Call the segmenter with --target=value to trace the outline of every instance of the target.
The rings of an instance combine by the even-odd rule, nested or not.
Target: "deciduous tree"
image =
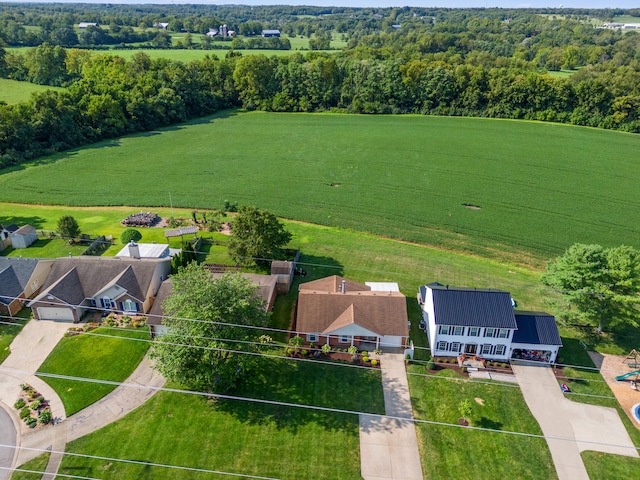
[[[165,317],[163,322],[169,329],[167,334],[159,337],[152,350],[151,355],[157,369],[168,379],[193,389],[222,392],[230,390],[237,385],[250,369],[258,357],[242,352],[255,353],[259,347],[252,343],[241,343],[237,341],[255,341],[260,331],[243,326],[264,326],[267,319],[262,300],[255,297],[255,288],[250,281],[236,273],[228,273],[217,279],[213,279],[208,271],[196,263],[192,263],[172,276],[172,293],[163,303]]]
[[[599,330],[624,324],[637,325],[640,284],[640,252],[629,246],[607,248],[597,245],[574,244],[564,254],[549,262],[546,271],[541,278],[544,283],[557,289],[567,301],[565,312],[568,316],[598,325]]]
[[[258,264],[264,259],[275,258],[278,254],[280,249],[290,242],[292,237],[290,232],[286,231],[284,227],[272,213],[250,206],[244,206],[239,208],[239,212],[232,223],[232,235],[229,242],[229,253],[239,261],[250,264],[255,258]]]

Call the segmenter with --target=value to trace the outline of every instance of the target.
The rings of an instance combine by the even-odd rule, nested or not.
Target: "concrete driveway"
[[[0,444],[16,446],[17,442],[17,434],[13,420],[9,413],[0,405]],[[10,477],[11,473],[8,469],[12,467],[15,454],[15,449],[11,448],[6,448],[0,447],[0,480],[4,480]]]
[[[590,480],[579,452],[591,450],[634,457],[639,457],[638,453],[625,428],[616,409],[574,402],[565,398],[551,369],[541,366],[530,366],[512,365],[513,370],[517,378],[527,405],[538,422],[545,436],[554,438],[546,438],[560,480]]]
[[[30,384],[50,402],[53,417],[59,420],[65,419],[64,405],[55,391],[39,378],[27,372],[37,371],[41,365],[72,324],[59,322],[30,320],[12,342],[10,346],[11,353],[0,367],[0,440],[2,444],[14,445],[18,444],[22,433],[28,431],[26,425],[20,421],[13,406],[20,393],[20,384],[25,383]],[[9,468],[14,467],[15,449],[0,449],[0,466]],[[9,470],[0,470],[0,479],[8,478]],[[14,424],[19,425],[19,431],[15,430]]]

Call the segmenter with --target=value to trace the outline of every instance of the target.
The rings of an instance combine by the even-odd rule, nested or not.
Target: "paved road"
[[[389,418],[360,415],[360,432],[361,474],[365,480],[423,480],[419,451],[413,417],[403,354],[386,353],[381,357],[382,379],[386,415],[400,418]]]
[[[591,450],[628,456],[638,457],[638,453],[615,409],[574,402],[565,398],[551,369],[543,367],[514,365],[513,370],[517,378],[527,405],[538,422],[545,436],[554,438],[546,439],[560,480],[590,480],[579,452]]]
[[[0,405],[0,444],[5,445],[16,445],[17,437],[16,431],[12,419],[8,413]],[[0,480],[4,480],[9,478],[11,471],[3,469],[7,468],[11,468],[14,456],[15,449],[11,448],[4,448],[0,447],[0,474]]]

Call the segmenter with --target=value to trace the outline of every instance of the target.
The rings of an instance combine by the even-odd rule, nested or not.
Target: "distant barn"
[[[262,30],[262,34],[261,32],[262,37],[266,38],[271,37],[280,37],[280,31],[278,30]]]

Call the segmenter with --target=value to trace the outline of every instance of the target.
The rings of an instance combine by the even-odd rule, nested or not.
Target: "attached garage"
[[[73,309],[66,307],[37,307],[38,319],[43,320],[66,321],[73,322],[74,318]]]

